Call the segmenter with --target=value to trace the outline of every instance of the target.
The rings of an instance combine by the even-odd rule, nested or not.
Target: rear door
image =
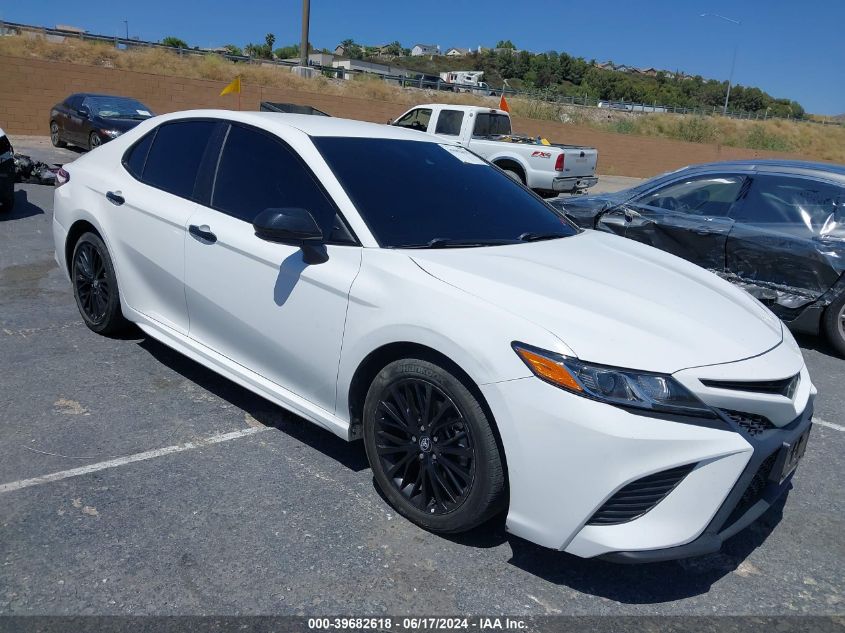
[[[60,127],[63,131],[63,136],[65,141],[73,143],[80,143],[82,118],[78,113],[78,109],[82,106],[84,96],[77,94],[69,97],[62,105],[60,109],[60,113],[57,117]]]
[[[341,218],[334,203],[297,152],[279,138],[257,129],[233,123],[229,128],[219,160],[219,166],[207,206],[199,206],[191,216],[185,255],[185,288],[190,318],[190,337],[265,378],[330,411],[334,411],[337,372],[350,288],[361,264],[361,248]],[[269,242],[256,237],[252,222],[256,215],[267,208],[305,208],[315,217],[326,237],[327,262],[307,265],[298,246]]]
[[[221,123],[209,120],[187,120],[163,124],[143,137],[124,156],[124,177],[114,180],[110,188],[111,198],[105,191],[103,204],[117,225],[110,233],[117,242],[111,246],[119,252],[121,291],[130,306],[153,320],[182,334],[188,334],[188,320],[184,286],[184,260],[187,220],[198,208],[195,198],[202,163],[209,145],[214,143]]]
[[[455,141],[461,144],[461,134],[464,118],[464,111],[444,108],[437,113],[434,125],[434,134],[441,136],[451,141]]]
[[[662,186],[602,215],[597,227],[664,250],[708,269],[720,272],[724,270],[727,239],[733,225],[730,213],[743,191],[747,181],[746,176],[733,174],[709,174],[687,177]]]
[[[833,285],[845,270],[845,189],[840,185],[797,175],[762,173],[755,175],[747,194],[734,212],[735,225],[727,244],[727,270],[752,286],[751,291],[765,301],[789,308],[798,308],[816,299]]]

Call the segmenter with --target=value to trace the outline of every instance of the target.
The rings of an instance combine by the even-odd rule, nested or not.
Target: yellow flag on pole
[[[241,79],[240,75],[239,75],[221,91],[220,96],[232,93],[241,93]]]

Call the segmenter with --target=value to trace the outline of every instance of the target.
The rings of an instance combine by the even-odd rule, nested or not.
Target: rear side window
[[[444,135],[459,136],[463,120],[463,112],[454,110],[442,110],[438,117],[435,133]]]
[[[208,143],[214,131],[216,123],[212,121],[180,121],[159,126],[145,163],[142,179],[145,183],[178,196],[190,198],[193,193],[199,167]]]
[[[141,181],[143,172],[144,165],[155,135],[155,130],[146,135],[129,149],[124,156],[123,163],[128,172],[137,179]]]
[[[509,116],[500,114],[481,113],[477,115],[473,133],[473,137],[483,137],[509,135],[511,134],[511,126]]]
[[[773,226],[793,234],[820,235],[840,233],[839,225],[845,218],[845,188],[831,184],[806,178],[774,175],[759,175],[754,177],[751,187],[736,215],[736,221],[752,224]]]
[[[342,241],[343,228],[334,206],[303,162],[293,150],[279,140],[253,129],[232,125],[226,139],[221,156],[213,191],[211,207],[251,224],[257,214],[268,208],[303,208],[311,212],[326,235],[331,235],[333,241]]]

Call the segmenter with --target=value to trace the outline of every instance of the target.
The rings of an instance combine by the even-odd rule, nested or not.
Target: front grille
[[[643,515],[652,509],[670,493],[694,468],[697,464],[688,464],[644,477],[626,485],[618,491],[596,511],[586,525],[614,525],[631,521]]]
[[[762,498],[765,490],[769,483],[769,477],[778,455],[777,450],[774,453],[764,460],[751,480],[748,486],[724,526],[729,526],[744,515],[748,510]]]
[[[733,381],[702,379],[700,380],[705,386],[722,389],[751,392],[762,393],[772,395],[781,395],[791,399],[794,394],[800,380],[800,373],[791,377],[777,380],[761,381]]]
[[[729,410],[723,410],[721,411],[737,424],[740,428],[751,436],[755,436],[760,434],[767,430],[774,429],[774,424],[767,418],[763,416],[749,413]]]

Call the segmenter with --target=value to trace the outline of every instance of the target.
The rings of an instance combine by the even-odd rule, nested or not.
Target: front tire
[[[841,356],[845,357],[845,291],[840,296],[827,307],[823,316],[822,323],[823,329],[829,342]]]
[[[365,448],[377,485],[397,511],[413,522],[431,531],[445,533],[463,532],[481,524],[503,509],[506,500],[504,469],[491,422],[478,400],[462,381],[441,366],[420,359],[408,358],[389,363],[375,378],[366,397],[363,420]]]
[[[116,275],[108,250],[100,237],[93,233],[89,232],[82,235],[75,245],[71,261],[71,274],[74,296],[81,315],[87,327],[98,334],[108,335],[120,331],[128,324],[121,312],[119,292]]]

